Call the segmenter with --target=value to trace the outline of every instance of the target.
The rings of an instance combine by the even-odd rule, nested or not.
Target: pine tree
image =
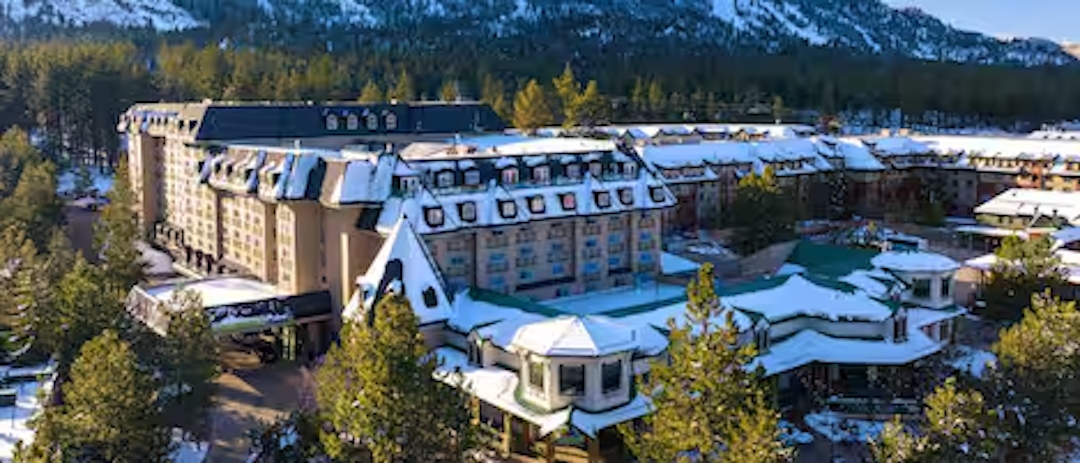
[[[635,78],[635,79],[630,98],[634,119],[641,119],[646,117],[647,113],[649,113],[649,90],[647,84],[639,77]]]
[[[732,220],[735,227],[737,245],[743,253],[752,253],[778,242],[794,238],[794,216],[787,196],[778,185],[772,167],[767,167],[762,174],[753,173],[740,179],[731,209]]]
[[[63,205],[56,193],[56,174],[53,165],[48,162],[41,162],[26,166],[12,195],[3,201],[3,223],[8,224],[19,222],[25,226],[27,235],[35,242],[39,249],[43,249],[52,229],[60,224],[62,217]]]
[[[170,451],[170,432],[162,423],[160,412],[154,398],[155,392],[149,375],[141,370],[134,354],[127,343],[121,340],[115,331],[107,330],[84,345],[71,369],[71,381],[65,384],[64,404],[46,408],[44,415],[32,423],[38,433],[31,446],[23,452],[22,458],[26,461],[100,461],[123,462],[166,462]]]
[[[13,332],[17,342],[23,345],[31,345],[31,356],[50,356],[56,353],[62,341],[58,336],[63,332],[58,329],[60,322],[57,303],[61,282],[75,266],[76,257],[63,231],[57,229],[53,232],[46,252],[20,266],[14,274],[11,306],[6,309],[13,317]]]
[[[167,305],[171,317],[165,338],[161,341],[165,366],[163,377],[167,415],[178,421],[173,424],[202,437],[206,437],[206,420],[216,388],[214,380],[218,374],[218,343],[211,328],[211,322],[198,293],[186,291],[177,291]]]
[[[120,300],[124,299],[132,287],[144,279],[146,263],[135,243],[141,238],[134,210],[134,202],[127,173],[126,163],[122,162],[116,172],[113,186],[108,195],[109,204],[104,207],[99,221],[94,229],[95,251],[100,260],[100,264],[104,278],[101,287]]]
[[[92,175],[86,165],[82,163],[77,170],[74,185],[74,192],[77,197],[83,197],[89,194],[89,191],[93,188],[94,184]]]
[[[366,103],[378,103],[386,101],[377,83],[373,80],[369,80],[364,86],[358,99],[358,101]]]
[[[514,106],[513,125],[520,130],[531,132],[537,129],[554,123],[553,112],[549,105],[546,93],[539,83],[534,79],[528,82],[525,87],[516,95]]]
[[[401,102],[408,102],[414,100],[416,97],[416,90],[413,81],[412,76],[403,70],[400,74],[393,90],[389,95],[392,99],[396,99]]]
[[[369,452],[373,462],[456,460],[472,447],[475,436],[464,393],[433,378],[438,360],[427,351],[417,325],[417,318],[407,300],[399,294],[389,294],[376,306],[373,325],[349,321],[342,331],[340,345],[331,347],[324,364],[316,374],[318,384],[317,397],[325,419],[335,430],[321,437],[330,456],[343,461],[354,461]]]
[[[566,63],[563,73],[552,81],[556,96],[558,100],[558,107],[564,116],[564,126],[571,127],[578,124],[578,120],[577,106],[581,93],[581,88],[580,84],[576,79],[570,64]]]
[[[776,123],[781,123],[786,112],[783,98],[778,95],[773,97],[771,108],[773,118]]]
[[[1063,288],[1065,283],[1065,276],[1060,259],[1052,250],[1053,242],[1047,237],[1041,237],[1024,240],[1011,236],[1003,239],[1001,245],[995,252],[996,260],[991,268],[989,276],[983,290],[983,296],[986,303],[986,315],[997,320],[1017,320],[1022,314],[1022,309],[1026,307],[1032,295],[1040,293],[1045,288]]]
[[[652,80],[648,86],[646,95],[648,111],[648,117],[655,119],[663,117],[664,112],[666,111],[667,105],[666,97],[659,81],[657,80]]]
[[[106,279],[100,270],[86,262],[81,256],[76,256],[72,269],[60,279],[55,290],[55,297],[49,302],[50,306],[41,307],[37,334],[49,350],[57,356],[61,373],[70,363],[83,344],[106,329],[117,329],[124,326],[127,314],[122,299],[118,299],[115,294],[102,290],[102,282]]]
[[[610,104],[599,91],[596,80],[590,80],[584,91],[577,99],[574,104],[574,118],[579,125],[590,127],[595,126],[608,119],[610,111]]]
[[[649,375],[638,382],[637,392],[650,398],[652,412],[643,418],[643,427],[623,423],[618,429],[631,452],[641,461],[703,461],[759,463],[787,461],[790,457],[779,440],[778,413],[770,407],[771,394],[765,384],[761,370],[751,371],[746,367],[756,355],[753,346],[739,346],[738,333],[730,312],[724,313],[714,287],[712,264],[705,264],[688,287],[687,321],[669,320],[669,360],[651,362]],[[717,327],[717,320],[722,318],[724,323]]]
[[[444,81],[440,91],[440,97],[442,101],[451,102],[458,100],[460,96],[458,90],[458,82],[453,79],[448,79]]]

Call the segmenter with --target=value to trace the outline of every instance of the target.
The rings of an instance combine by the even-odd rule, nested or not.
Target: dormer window
[[[349,114],[346,118],[346,122],[347,130],[354,131],[359,128],[359,117],[355,114]]]
[[[368,130],[374,131],[378,129],[379,123],[379,118],[376,114],[372,113],[366,116],[366,126]]]
[[[387,130],[396,130],[398,126],[398,120],[396,114],[391,112],[391,113],[386,114],[385,119],[385,125]]]
[[[436,183],[438,187],[443,188],[450,187],[454,185],[454,172],[447,170],[438,173],[436,179]]]
[[[627,162],[623,164],[623,173],[626,177],[631,178],[637,178],[637,165],[632,162]]]
[[[545,210],[545,205],[544,198],[540,195],[529,197],[529,208],[530,212],[537,214],[542,214]]]
[[[576,209],[576,201],[575,197],[573,193],[566,193],[560,195],[560,202],[564,211],[572,211]]]
[[[401,189],[407,192],[411,192],[416,190],[419,184],[418,178],[410,176],[408,177],[401,177],[400,179]]]
[[[929,279],[921,278],[916,278],[912,280],[913,292],[913,297],[921,299],[927,299],[931,297],[931,282]]]
[[[594,161],[589,163],[589,170],[590,174],[594,177],[601,177],[603,172],[603,167],[602,163],[598,161]]]
[[[473,202],[464,202],[459,205],[459,214],[462,220],[469,222],[473,222],[477,220],[476,208],[476,204]]]
[[[630,188],[624,188],[619,190],[619,196],[620,202],[624,205],[629,206],[633,205],[634,201],[633,193]]]
[[[431,207],[429,208],[425,208],[425,216],[427,224],[431,227],[439,227],[443,225],[444,221],[444,216],[442,208],[438,207]]]
[[[550,182],[550,168],[547,166],[540,166],[533,168],[533,181],[537,183],[546,184]]]
[[[464,176],[464,181],[465,185],[471,186],[475,186],[480,184],[480,174],[479,170],[475,169],[470,169],[465,171]]]
[[[650,196],[653,202],[660,203],[664,201],[664,193],[662,187],[650,187]]]
[[[580,164],[570,164],[566,166],[566,176],[572,179],[576,179],[581,177],[581,168]]]
[[[601,208],[607,208],[611,206],[611,202],[610,193],[605,191],[606,192],[597,192],[595,197],[596,205]]]
[[[610,394],[621,390],[623,381],[623,365],[621,360],[610,363],[606,363],[602,365],[601,372],[602,392],[605,394]]]
[[[505,219],[511,219],[517,216],[516,208],[516,203],[512,200],[505,200],[503,201],[499,201],[499,205],[500,215]]]
[[[583,365],[564,365],[559,365],[559,390],[561,395],[577,396],[584,395],[586,390],[585,387],[585,369]]]
[[[516,168],[511,167],[502,170],[501,174],[502,182],[508,185],[515,184],[518,182],[519,174]]]
[[[326,117],[326,128],[331,131],[338,130],[339,124],[338,115],[331,114]]]

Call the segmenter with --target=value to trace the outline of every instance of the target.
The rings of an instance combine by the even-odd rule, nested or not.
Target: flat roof
[[[209,308],[240,304],[280,298],[287,295],[271,285],[254,279],[242,277],[224,277],[192,280],[178,280],[143,289],[147,294],[157,300],[163,302],[168,301],[177,290],[192,290],[199,294],[202,300],[204,308]]]
[[[681,299],[686,299],[686,287],[661,283],[651,283],[638,287],[623,287],[602,291],[544,301],[544,305],[551,307],[563,313],[581,315],[602,314],[624,310],[640,306]]]

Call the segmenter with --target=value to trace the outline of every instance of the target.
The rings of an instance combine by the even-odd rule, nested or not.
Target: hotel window
[[[512,167],[510,168],[502,169],[501,176],[503,184],[517,184],[519,177],[519,173],[517,168]]]
[[[438,173],[436,180],[437,186],[441,188],[449,187],[454,185],[454,172],[449,170]]]
[[[467,202],[459,204],[460,210],[459,212],[462,219],[467,222],[474,222],[477,217],[476,210],[476,206],[474,202]]]
[[[366,123],[367,129],[373,131],[378,129],[379,117],[373,113],[366,116]]]
[[[521,270],[519,273],[519,280],[524,281],[528,281],[532,280],[533,276],[532,272],[528,270]]]
[[[398,122],[396,114],[392,113],[388,113],[385,117],[386,121],[386,130],[396,130],[398,126]]]
[[[618,257],[609,257],[608,262],[609,269],[610,268],[619,268],[619,267],[621,263],[621,259]]]
[[[353,131],[359,129],[359,117],[355,114],[349,114],[346,119],[347,130]]]
[[[576,203],[574,194],[570,193],[566,193],[559,196],[562,207],[564,211],[571,211],[576,209]]]
[[[628,188],[618,190],[620,201],[623,205],[629,206],[633,205],[634,199],[632,190]]]
[[[550,182],[550,168],[547,166],[540,166],[533,168],[532,173],[534,182],[541,183],[545,184]]]
[[[580,178],[581,174],[581,166],[578,164],[570,164],[566,166],[566,176],[572,179]]]
[[[401,190],[408,192],[414,191],[418,185],[418,179],[415,177],[402,177],[400,178]]]
[[[585,369],[583,365],[560,365],[559,370],[559,377],[560,393],[564,395],[571,395],[576,396],[585,394]]]
[[[913,287],[913,296],[917,298],[931,298],[931,283],[929,279],[914,279],[912,283]]]
[[[475,169],[470,169],[465,171],[464,178],[464,182],[466,185],[473,186],[480,184],[480,174],[479,170]]]
[[[426,208],[425,214],[426,220],[428,225],[432,227],[437,227],[442,226],[444,221],[443,212],[441,208],[437,207],[430,208]]]
[[[594,177],[600,177],[603,172],[603,166],[600,162],[596,161],[597,162],[589,162],[589,170],[590,174]]]
[[[601,374],[602,380],[602,392],[606,394],[618,391],[622,388],[623,372],[622,361],[620,360],[610,363],[606,363],[602,365],[602,370]]]
[[[664,201],[664,195],[662,187],[652,187],[650,190],[650,195],[652,200],[659,203]]]
[[[947,298],[951,297],[952,281],[951,277],[946,277],[941,280],[942,289],[941,294],[942,298]]]
[[[544,367],[543,363],[535,361],[529,361],[529,366],[528,370],[529,380],[528,382],[531,387],[538,390],[538,392],[543,392],[544,388]]]
[[[626,177],[633,178],[637,176],[637,165],[632,162],[628,162],[623,164],[623,173]]]
[[[338,130],[339,126],[338,116],[331,114],[326,117],[326,126],[327,130]]]
[[[597,192],[595,200],[598,207],[603,208],[607,208],[611,206],[611,202],[610,193],[606,192]]]
[[[545,205],[544,198],[540,195],[529,197],[529,206],[530,212],[537,214],[541,214],[545,212]]]
[[[516,203],[512,200],[499,201],[500,215],[505,219],[510,219],[516,217],[517,214],[516,209]]]
[[[552,267],[552,272],[553,276],[562,276],[565,272],[565,268],[563,264],[554,264]]]

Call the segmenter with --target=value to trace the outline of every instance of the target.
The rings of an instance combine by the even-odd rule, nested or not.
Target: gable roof
[[[800,316],[819,317],[831,320],[850,319],[877,321],[888,319],[894,311],[890,306],[872,298],[860,291],[854,291],[845,284],[816,279],[813,281],[801,275],[792,275],[787,277],[764,280],[776,286],[753,288],[739,294],[723,297],[721,301],[725,305],[743,311],[759,314],[771,322],[780,321]],[[771,280],[782,280],[778,285]]]
[[[453,306],[440,272],[424,243],[415,232],[408,220],[403,215],[396,223],[366,272],[357,281],[367,298],[362,304],[363,309],[369,310],[389,291],[400,288],[418,316],[422,325],[446,320],[453,315]]]

